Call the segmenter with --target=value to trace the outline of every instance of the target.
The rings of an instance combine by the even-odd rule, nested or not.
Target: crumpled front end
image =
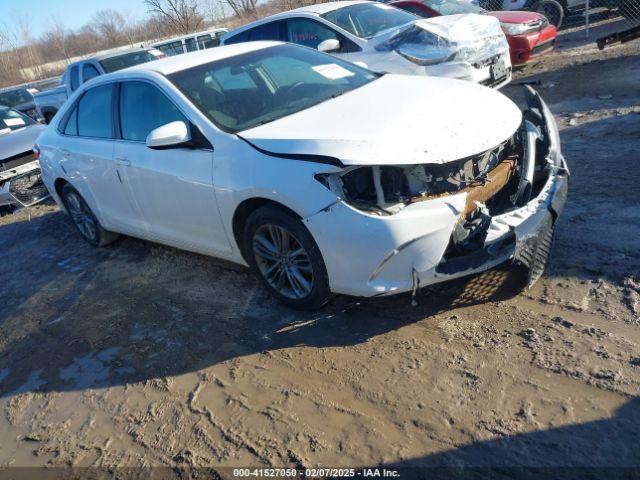
[[[493,17],[473,14],[464,14],[439,17],[418,21],[386,35],[375,48],[379,51],[393,51],[415,64],[425,67],[425,71],[432,75],[469,80],[489,86],[502,86],[511,79],[511,65],[507,40],[497,20]]]
[[[49,195],[48,191],[42,181],[39,161],[35,160],[9,169],[0,171],[0,207],[7,206],[17,208],[22,208],[34,205],[46,199]]]
[[[445,164],[365,166],[346,167],[342,172],[322,175],[317,179],[339,195],[340,200],[304,220],[324,255],[332,291],[359,296],[371,296],[392,294],[486,270],[510,260],[529,267],[531,283],[541,275],[550,244],[553,226],[564,205],[567,191],[568,170],[561,152],[557,127],[546,105],[533,90],[528,89],[529,107],[517,132],[498,146],[474,156]]]

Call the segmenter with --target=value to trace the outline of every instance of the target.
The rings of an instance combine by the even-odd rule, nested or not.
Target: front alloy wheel
[[[253,237],[253,250],[259,270],[271,287],[287,298],[296,299],[301,299],[309,295],[313,287],[313,272],[308,254],[296,237],[284,228],[276,225],[266,224],[259,227]]]
[[[327,302],[331,295],[326,268],[320,251],[311,234],[299,219],[286,209],[273,205],[267,205],[250,214],[245,225],[243,243],[243,252],[250,266],[259,279],[277,299],[289,306],[298,309],[312,310],[319,308]]]

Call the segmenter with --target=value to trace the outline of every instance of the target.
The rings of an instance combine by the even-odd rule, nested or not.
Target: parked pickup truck
[[[68,98],[79,86],[93,78],[103,74],[114,72],[132,66],[161,58],[166,55],[154,48],[140,48],[111,52],[93,56],[70,64],[63,74],[60,86],[33,95],[37,111],[44,121],[48,124]]]

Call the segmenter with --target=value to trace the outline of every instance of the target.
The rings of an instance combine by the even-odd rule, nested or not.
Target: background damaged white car
[[[44,126],[37,123],[29,117],[11,108],[0,106],[0,213],[4,214],[19,208],[33,205],[48,197],[48,192],[41,180],[39,164],[34,149],[35,142],[39,135],[45,130]]]
[[[357,62],[376,72],[405,74],[441,76],[467,80],[498,88],[511,81],[511,65],[508,43],[497,19],[487,16],[472,14],[451,15],[427,19],[382,3],[363,1],[340,1],[307,6],[275,15],[250,23],[231,32],[221,38],[221,44],[227,45],[241,42],[265,40],[280,40],[298,44],[336,55],[353,62]]]
[[[156,61],[96,79],[80,88],[39,140],[43,178],[52,195],[70,214],[80,233],[93,245],[105,245],[120,232],[249,265],[272,294],[294,308],[316,308],[324,304],[333,292],[367,297],[397,293],[479,271],[513,260],[527,266],[531,283],[543,272],[555,222],[563,207],[567,190],[567,174],[554,119],[536,92],[528,90],[529,109],[523,113],[500,92],[472,83],[433,77],[380,75],[314,50],[290,44],[256,42],[209,50]]]

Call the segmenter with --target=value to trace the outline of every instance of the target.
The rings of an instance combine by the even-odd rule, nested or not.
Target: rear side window
[[[264,40],[275,41],[283,40],[284,36],[282,34],[282,21],[277,21],[264,24],[249,30],[249,41],[260,41]]]
[[[94,65],[88,63],[83,65],[83,81],[86,82],[100,75],[99,71],[97,69]]]
[[[78,128],[77,132],[79,136],[102,138],[113,138],[112,113],[112,108],[114,89],[114,84],[108,84],[92,88],[87,91],[80,100],[77,107],[77,120]]]
[[[64,134],[67,135],[78,136],[77,109],[77,105],[73,110],[68,118],[64,131]]]
[[[172,56],[177,55],[184,53],[182,41],[173,41],[175,42],[166,43],[161,45],[157,45],[155,48],[159,50],[168,56]]]
[[[203,49],[210,48],[213,46],[215,46],[212,38],[211,35],[207,34],[205,35],[199,36],[197,39],[199,49]]]
[[[70,86],[72,91],[75,91],[78,87],[80,83],[79,80],[79,66],[77,65],[73,65],[75,66],[71,67],[70,74]]]
[[[156,87],[146,82],[130,81],[122,83],[120,94],[120,119],[123,139],[133,141],[145,141],[149,133],[156,128],[174,121],[189,122],[172,102]]]
[[[249,41],[249,36],[250,30],[247,30],[231,37],[226,39],[224,43],[226,45],[241,43]]]

